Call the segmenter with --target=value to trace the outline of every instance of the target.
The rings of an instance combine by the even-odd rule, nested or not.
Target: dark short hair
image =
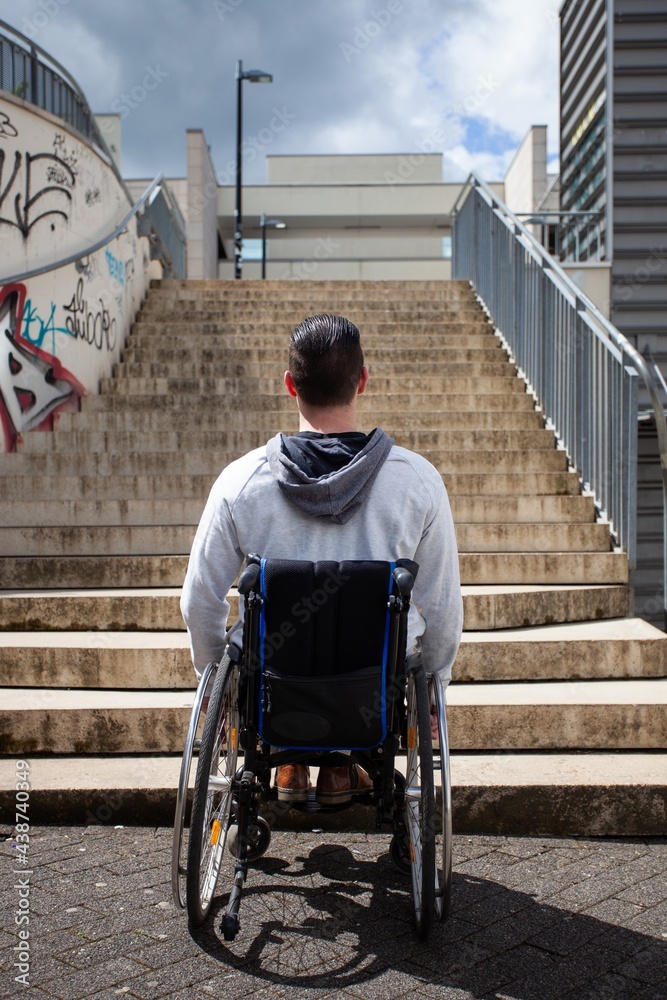
[[[364,362],[359,331],[355,325],[339,315],[320,314],[305,319],[295,328],[290,337],[289,356],[289,369],[298,395],[306,404],[316,407],[348,405],[356,394]]]

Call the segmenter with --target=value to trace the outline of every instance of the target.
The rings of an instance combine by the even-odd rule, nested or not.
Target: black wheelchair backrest
[[[254,642],[261,675],[258,692],[259,731],[262,739],[274,746],[320,749],[363,749],[379,745],[387,733],[386,688],[395,672],[399,632],[391,629],[392,602],[399,600],[406,611],[418,565],[405,559],[397,563],[382,561],[315,562],[251,558],[239,581],[245,592],[256,591],[262,600]],[[405,625],[405,615],[396,622],[396,630]]]

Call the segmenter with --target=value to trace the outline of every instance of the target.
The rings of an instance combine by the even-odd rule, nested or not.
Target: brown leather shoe
[[[279,801],[288,802],[302,802],[307,801],[310,784],[308,766],[295,764],[278,766],[276,770],[275,783]]]
[[[350,801],[353,795],[363,794],[372,790],[374,784],[365,770],[357,764],[350,766],[320,768],[316,790],[316,801],[325,805],[334,805],[343,804]]]

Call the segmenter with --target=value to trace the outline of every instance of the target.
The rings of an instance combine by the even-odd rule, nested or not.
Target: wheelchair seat
[[[271,829],[260,814],[262,803],[276,794],[270,783],[271,768],[283,764],[303,763],[324,766],[359,763],[373,780],[372,801],[376,809],[376,826],[390,825],[393,835],[390,853],[397,866],[411,876],[416,930],[421,939],[427,935],[433,918],[445,919],[449,910],[451,878],[451,817],[446,720],[439,683],[430,686],[419,657],[406,657],[408,610],[418,566],[412,561],[349,560],[340,562],[267,559],[251,554],[237,584],[244,603],[242,642],[237,628],[220,663],[209,664],[197,689],[181,768],[172,853],[172,885],[176,903],[187,908],[192,927],[206,920],[226,854],[229,896],[222,922],[225,939],[233,939],[240,928],[239,906],[248,866],[268,849]],[[436,823],[429,699],[434,699],[439,721],[442,800],[440,823]],[[190,828],[186,837],[185,811],[191,762],[196,755],[197,763]],[[405,751],[405,777],[395,768],[399,750]],[[209,706],[204,719],[205,692],[209,692]]]

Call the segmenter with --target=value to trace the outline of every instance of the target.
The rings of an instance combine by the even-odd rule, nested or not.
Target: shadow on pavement
[[[413,928],[409,880],[395,870],[387,855],[367,861],[361,851],[338,845],[320,845],[291,863],[267,856],[250,870],[241,907],[241,930],[235,942],[225,942],[218,928],[227,897],[217,898],[210,921],[192,936],[199,946],[221,964],[260,981],[285,987],[342,990],[382,976],[396,979],[396,996],[421,983],[470,993],[474,998],[507,996],[521,1000],[549,1000],[571,995],[589,998],[667,998],[660,985],[666,978],[665,953],[657,939],[601,919],[537,901],[534,896],[487,879],[454,874],[452,916],[443,924],[435,924],[427,943],[419,942]]]

